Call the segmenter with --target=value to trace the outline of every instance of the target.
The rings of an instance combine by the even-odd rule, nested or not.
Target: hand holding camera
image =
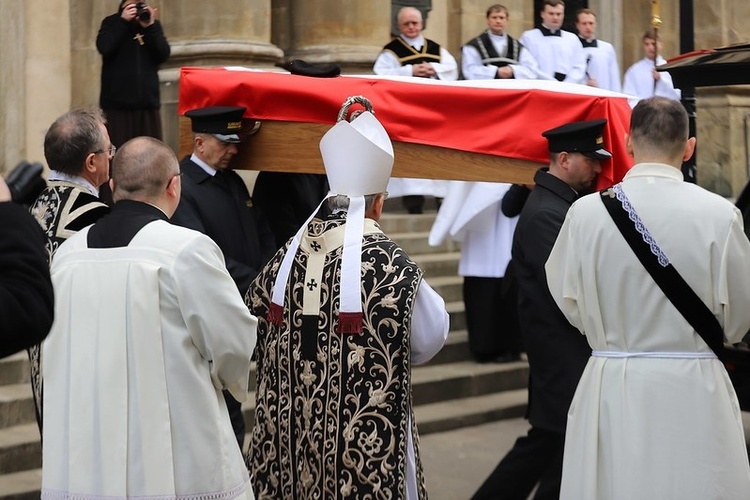
[[[146,27],[154,23],[156,15],[156,9],[149,6],[144,2],[140,2],[131,3],[125,6],[122,11],[121,14],[122,19],[129,22],[135,20],[142,26]]]

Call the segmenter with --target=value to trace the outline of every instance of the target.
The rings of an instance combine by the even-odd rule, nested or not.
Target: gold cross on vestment
[[[143,36],[140,32],[133,37],[133,39],[138,41],[140,45],[144,45]]]

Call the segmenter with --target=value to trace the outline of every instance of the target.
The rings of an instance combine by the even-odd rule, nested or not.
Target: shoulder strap
[[[601,198],[605,207],[623,236],[640,261],[670,301],[686,319],[716,355],[721,359],[724,352],[724,332],[717,319],[700,298],[686,282],[657,246],[633,209],[626,209],[625,204],[630,205],[619,185],[600,192]]]

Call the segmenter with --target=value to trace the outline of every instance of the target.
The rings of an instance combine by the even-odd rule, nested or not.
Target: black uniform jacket
[[[180,163],[182,174],[182,191],[181,200],[172,219],[173,223],[200,231],[213,239],[223,252],[228,270],[237,285],[243,297],[251,282],[267,262],[276,250],[273,235],[259,209],[253,205],[245,184],[238,174],[230,170],[220,172],[215,176],[210,175],[192,161],[188,155]]]
[[[10,202],[1,202],[0,210],[0,358],[4,357],[41,342],[47,335],[52,325],[54,309],[53,291],[45,247],[45,237],[38,223],[23,206]]]
[[[536,187],[530,194],[521,213],[514,236],[512,255],[519,287],[519,322],[530,365],[530,376],[528,417],[532,426],[561,433],[565,431],[567,412],[577,385],[591,351],[584,336],[568,322],[553,300],[548,288],[544,266],[548,258],[568,210],[577,197],[577,193],[560,179],[548,173],[546,167],[535,174]]]
[[[328,184],[326,176],[322,174],[301,174],[263,171],[259,173],[254,188],[252,197],[254,202],[268,218],[270,227],[276,238],[276,246],[280,248],[296,233],[328,193]]]

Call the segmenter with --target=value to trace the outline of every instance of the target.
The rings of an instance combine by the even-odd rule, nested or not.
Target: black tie
[[[595,48],[597,47],[597,41],[598,40],[594,39],[590,42],[583,38],[579,36],[579,38],[583,47],[586,48],[592,47]]]
[[[540,26],[539,29],[543,35],[544,36],[554,36],[561,37],[561,30],[557,30],[553,31],[543,26]]]

